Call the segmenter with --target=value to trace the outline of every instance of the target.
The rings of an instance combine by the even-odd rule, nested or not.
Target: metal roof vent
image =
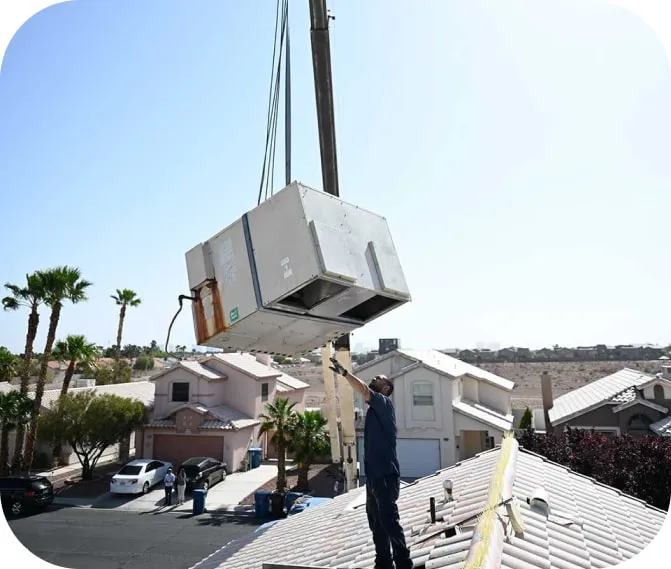
[[[538,509],[542,511],[545,515],[549,515],[550,509],[549,499],[549,495],[544,488],[540,487],[535,490],[529,498],[527,498],[527,502],[531,507],[533,509]]]
[[[448,479],[448,480],[443,481],[444,498],[444,502],[451,502],[453,499],[452,491],[453,489],[453,485],[452,481]]]

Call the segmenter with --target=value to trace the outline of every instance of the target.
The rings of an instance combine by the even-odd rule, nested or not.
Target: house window
[[[664,387],[660,385],[655,385],[653,390],[654,394],[654,399],[658,401],[660,401],[665,399]]]
[[[628,423],[629,431],[629,435],[640,435],[651,434],[649,426],[653,421],[647,416],[643,414],[637,414],[632,416]]]
[[[176,382],[172,384],[172,402],[189,402],[189,388],[190,384],[187,382]]]
[[[269,395],[269,384],[267,383],[262,383],[261,386],[261,397],[263,402],[268,401]]]
[[[422,406],[431,407],[434,405],[433,396],[433,385],[427,382],[415,382],[412,389],[413,401],[413,406]]]

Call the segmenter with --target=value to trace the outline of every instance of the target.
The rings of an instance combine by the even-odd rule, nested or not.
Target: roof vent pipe
[[[444,498],[444,502],[451,502],[453,499],[453,493],[452,495],[453,488],[453,484],[451,480],[446,480],[443,482]]]
[[[527,502],[532,508],[536,509],[540,509],[544,514],[544,515],[548,516],[550,511],[549,496],[546,490],[542,487],[536,489],[528,499],[527,497]]]

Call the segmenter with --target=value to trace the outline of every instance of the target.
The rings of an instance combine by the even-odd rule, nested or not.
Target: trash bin
[[[269,497],[270,507],[270,514],[271,518],[278,519],[284,516],[284,506],[285,494],[277,492],[272,492]]]
[[[205,509],[205,491],[202,489],[195,489],[192,491],[193,503],[193,515],[199,515],[204,513]]]
[[[257,468],[261,465],[262,457],[262,448],[249,448],[251,468],[253,469]]]
[[[286,492],[285,503],[286,510],[288,513],[291,509],[295,501],[302,496],[303,496],[303,493],[295,492],[288,492],[287,494]]]
[[[268,518],[270,511],[270,502],[269,500],[271,492],[264,490],[259,490],[254,493],[255,507],[255,516],[258,518]]]

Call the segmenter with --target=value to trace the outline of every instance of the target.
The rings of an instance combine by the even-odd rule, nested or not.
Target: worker
[[[345,369],[335,358],[331,358],[332,365],[330,369],[343,376],[354,390],[361,395],[368,405],[364,428],[364,465],[366,476],[366,510],[376,552],[375,569],[412,569],[413,565],[400,521],[397,503],[400,490],[400,473],[396,447],[397,430],[394,407],[390,397],[393,391],[393,384],[386,376],[378,375],[368,384]]]

